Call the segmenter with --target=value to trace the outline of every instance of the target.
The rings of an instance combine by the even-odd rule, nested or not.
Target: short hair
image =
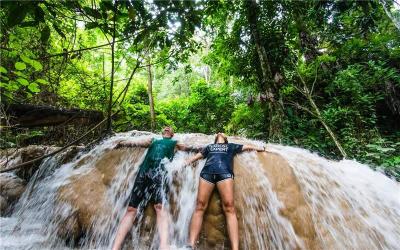
[[[174,135],[174,131],[172,127],[168,126],[167,126],[163,128],[161,132],[162,132],[163,135],[165,133],[163,132],[167,129],[169,129],[172,137]]]

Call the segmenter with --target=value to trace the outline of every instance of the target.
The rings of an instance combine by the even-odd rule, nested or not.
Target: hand
[[[185,167],[191,164],[190,159],[189,161],[188,159],[184,161],[184,165]]]

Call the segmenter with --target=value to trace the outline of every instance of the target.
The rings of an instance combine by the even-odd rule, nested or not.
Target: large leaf
[[[26,69],[26,64],[22,62],[16,62],[15,64],[15,68],[18,70],[22,70]]]
[[[46,85],[49,83],[45,80],[43,79],[36,79],[36,83],[37,82],[41,84]]]
[[[47,26],[45,26],[41,32],[41,39],[42,43],[47,43],[48,39],[49,41],[50,33],[50,28]]]
[[[47,9],[53,17],[54,18],[58,17],[57,16],[57,15],[54,9],[55,9],[54,6],[53,7],[50,3],[44,2],[44,6],[45,5]]]
[[[14,74],[20,77],[24,78],[28,78],[28,76],[22,72],[20,71],[13,71]]]
[[[29,9],[29,7],[25,4],[19,2],[15,2],[14,4],[10,6],[8,15],[7,24],[10,27],[12,27],[20,24],[25,18]]]
[[[88,29],[92,29],[97,27],[100,25],[96,22],[89,22],[85,24],[85,28]]]
[[[28,88],[30,91],[35,93],[40,92],[40,89],[38,84],[33,82],[34,83],[30,83],[28,87]]]
[[[66,37],[64,33],[62,31],[57,24],[53,23],[53,27],[59,35],[65,39],[66,39]]]
[[[35,8],[34,13],[35,17],[35,21],[39,22],[43,22],[45,21],[44,18],[45,14],[42,8],[38,5],[36,5]]]
[[[31,62],[32,60],[28,57],[24,55],[20,55],[21,60],[26,63],[31,64]]]
[[[102,0],[100,3],[100,7],[103,11],[112,10],[113,10],[113,5],[111,1],[106,0]],[[136,2],[135,0],[134,2]]]
[[[5,87],[10,91],[15,91],[19,89],[20,87],[20,86],[17,82],[13,81],[10,81]]]
[[[42,64],[38,61],[31,59],[28,57],[24,55],[20,55],[20,58],[26,63],[30,65],[35,68],[36,71],[41,71],[43,68]]]
[[[98,10],[90,8],[91,7],[83,7],[83,9],[86,14],[91,16],[97,19],[101,18],[102,16],[100,12]]]
[[[4,67],[0,66],[0,73],[6,74],[7,72],[7,71]]]
[[[17,80],[20,84],[24,86],[28,86],[29,85],[29,81],[23,78],[18,78]]]
[[[31,64],[35,69],[37,71],[41,71],[43,68],[42,64],[38,61],[34,60],[33,59]]]

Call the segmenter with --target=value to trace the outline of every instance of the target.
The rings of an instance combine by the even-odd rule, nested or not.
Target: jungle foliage
[[[268,141],[304,147],[330,158],[353,158],[375,167],[380,165],[387,174],[400,180],[400,12],[398,3],[389,0],[347,1],[254,1],[214,1],[210,0],[190,1],[44,1],[0,1],[1,35],[1,53],[0,80],[2,111],[2,147],[12,146],[30,138],[42,133],[45,128],[21,129],[7,122],[6,108],[11,103],[45,104],[59,107],[89,109],[115,113],[112,123],[113,130],[119,132],[133,129],[150,130],[151,126],[148,86],[153,88],[156,130],[169,124],[179,132],[213,133],[220,131]],[[148,80],[149,70],[153,75],[151,86]]]

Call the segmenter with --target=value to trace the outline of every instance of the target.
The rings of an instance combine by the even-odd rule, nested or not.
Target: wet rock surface
[[[18,149],[13,148],[4,150],[0,150],[0,170],[4,170],[35,159],[51,153],[59,149],[61,147],[38,145],[30,145],[30,146]],[[34,173],[38,168],[44,159],[38,161],[22,167],[13,171],[19,177],[25,180],[25,181],[29,181]],[[58,154],[59,159],[61,164],[69,162],[80,152],[85,148],[82,146],[71,146]]]
[[[1,195],[0,201],[1,205],[0,206],[2,216],[9,208],[9,206],[16,202],[20,197],[25,190],[26,182],[12,173],[3,173],[1,174],[0,175],[0,197]]]
[[[0,169],[2,170],[10,168],[22,163],[27,162],[40,157],[44,155],[48,154],[60,148],[59,147],[36,145],[32,145],[30,146],[18,149],[9,149],[0,151]],[[37,161],[39,162],[32,163],[14,171],[18,177],[22,178],[26,181],[29,181],[33,174],[41,163],[43,161]]]
[[[400,204],[393,190],[398,190],[399,185],[386,177],[355,161],[336,162],[327,160],[302,149],[277,145],[269,145],[271,152],[266,153],[246,152],[239,154],[234,160],[235,184],[235,206],[239,223],[240,249],[395,249],[400,238],[399,219]],[[79,150],[73,150],[78,156],[62,157],[46,162],[51,170],[41,176],[31,197],[27,201],[21,217],[16,213],[3,223],[15,223],[21,226],[18,234],[23,242],[17,249],[24,249],[39,245],[57,249],[109,249],[120,221],[126,210],[127,202],[138,168],[146,149],[137,147],[112,150],[118,141],[148,139],[153,135],[134,131],[134,137],[129,133],[114,136],[81,155]],[[205,161],[196,162],[196,168],[182,167],[183,161],[192,154],[178,152],[173,162],[168,164],[172,184],[167,208],[171,217],[171,242],[174,247],[184,245],[187,241],[190,217],[194,208],[200,171]],[[199,241],[198,249],[230,249],[225,218],[219,194],[215,188],[206,211]],[[123,249],[158,249],[158,240],[154,207],[150,205],[140,213]],[[196,134],[177,137],[188,145],[201,146],[210,143],[214,137]],[[5,238],[10,246],[15,244],[12,232],[19,227],[9,224]],[[260,143],[232,136],[231,142],[243,144]],[[0,208],[7,207],[8,199],[0,193]],[[33,243],[26,240],[32,235],[43,235]],[[6,192],[9,198],[19,196]],[[30,219],[40,218],[32,225]]]
[[[145,149],[135,148],[133,149],[107,150],[101,157],[95,160],[95,167],[81,175],[76,176],[70,179],[70,183],[59,190],[59,196],[61,201],[72,205],[76,211],[75,219],[80,227],[79,230],[74,229],[74,234],[78,235],[82,231],[88,231],[98,217],[112,215],[111,203],[105,197],[106,190],[110,187],[123,158],[127,154],[136,155],[135,159],[139,160]],[[312,222],[308,207],[302,195],[300,188],[288,163],[280,155],[263,153],[254,153],[261,166],[271,183],[272,191],[277,193],[278,198],[283,204],[283,208],[277,212],[286,218],[293,225],[294,231],[299,238],[298,243],[293,243],[295,248],[319,249],[320,247]],[[247,232],[247,234],[241,233],[241,242],[246,242],[246,249],[258,249],[260,242],[252,233],[249,227],[264,227],[269,226],[261,223],[256,219],[253,225],[244,222],[249,213],[253,214],[260,210],[260,215],[267,214],[265,200],[270,198],[261,190],[257,190],[257,186],[260,181],[256,172],[252,172],[247,165],[248,161],[236,158],[234,162],[235,170],[235,199],[239,222],[240,232]],[[199,249],[229,249],[229,243],[225,219],[219,195],[215,188],[206,212],[199,241]],[[144,210],[144,215],[137,223],[140,227],[139,235],[141,247],[149,247],[156,231],[155,222],[155,214],[153,206],[149,206]],[[246,199],[258,193],[255,211],[250,211]],[[79,168],[94,160],[90,155],[81,159],[76,163],[75,167]],[[273,232],[266,230],[265,241],[273,241]],[[272,243],[269,248],[275,248]],[[172,210],[175,204],[171,204]]]
[[[11,205],[15,204],[24,192],[27,184],[39,167],[43,160],[33,163],[22,167],[22,168],[0,174],[0,210],[2,215],[9,210]],[[18,149],[12,149],[0,150],[0,170],[3,170],[14,167],[22,163],[30,161],[55,151],[60,147],[37,145],[32,145],[30,146]],[[71,146],[58,154],[57,156],[60,164],[63,164],[69,162],[80,152],[85,148],[82,146]]]

